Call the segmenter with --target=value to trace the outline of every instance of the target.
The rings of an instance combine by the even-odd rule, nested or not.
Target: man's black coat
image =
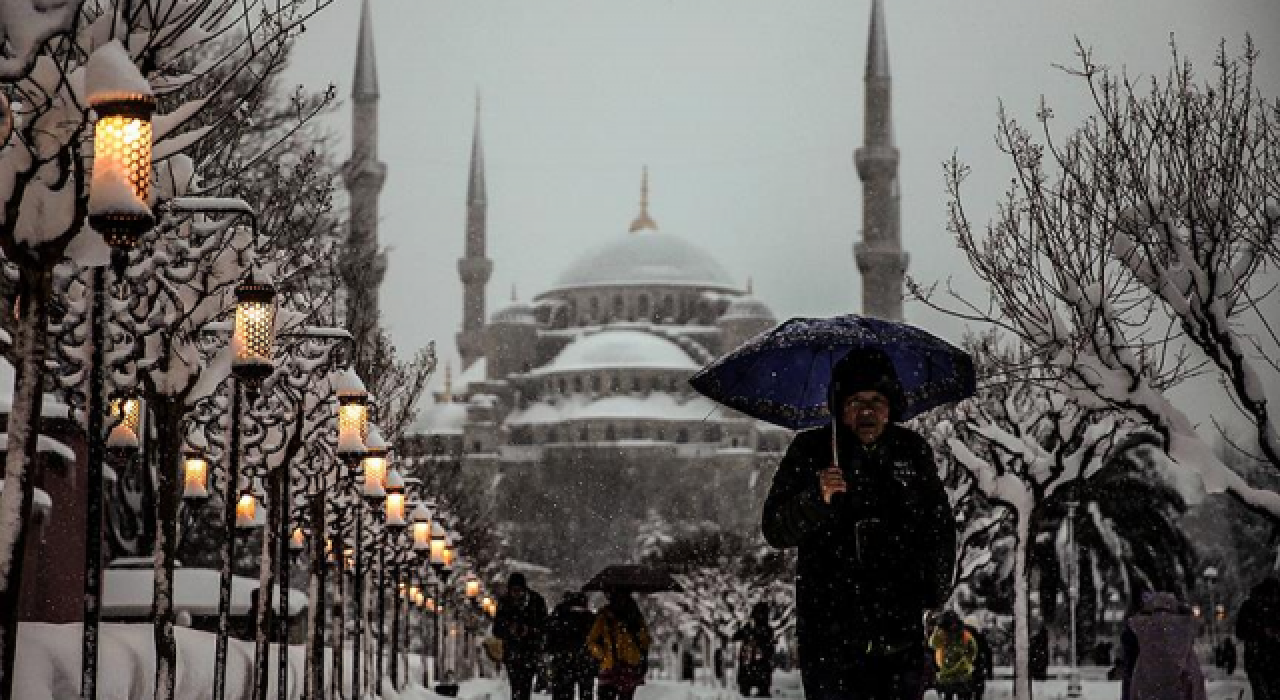
[[[517,605],[514,598],[508,595],[500,598],[492,630],[493,635],[503,641],[503,661],[510,666],[532,666],[537,664],[543,647],[546,623],[548,615],[545,600],[539,593],[529,590],[523,606]]]
[[[795,437],[777,471],[764,506],[762,526],[765,539],[776,548],[798,547],[797,592],[797,628],[802,666],[839,672],[854,655],[893,653],[923,644],[922,611],[942,604],[948,598],[955,555],[955,521],[928,444],[913,431],[890,423],[877,441],[865,447],[846,426],[839,426],[839,460],[848,492],[834,496],[831,505],[822,502],[818,473],[832,464],[831,425],[802,432]]]

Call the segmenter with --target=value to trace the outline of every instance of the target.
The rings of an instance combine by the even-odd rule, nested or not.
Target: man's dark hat
[[[831,396],[830,407],[835,413],[841,409],[846,398],[853,394],[864,391],[877,391],[890,400],[890,420],[896,422],[901,414],[904,403],[901,386],[892,362],[883,351],[876,349],[855,349],[837,362],[832,371]]]
[[[526,579],[523,573],[517,572],[510,575],[507,582],[507,589],[510,590],[514,588],[528,589]]]

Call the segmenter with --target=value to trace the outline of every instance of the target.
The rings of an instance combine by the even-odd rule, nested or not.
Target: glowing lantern
[[[236,508],[236,526],[242,528],[249,528],[254,527],[258,524],[257,511],[258,500],[247,481],[242,489]]]
[[[430,563],[434,565],[443,565],[445,558],[444,552],[447,548],[447,543],[444,529],[437,523],[432,524],[432,535],[430,543]]]
[[[184,450],[184,484],[183,499],[205,499],[210,496],[207,487],[208,473],[208,463],[201,451],[193,449]]]
[[[376,425],[369,425],[368,438],[365,444],[366,449],[362,464],[364,476],[363,493],[366,498],[375,499],[387,496],[386,487],[389,448],[383,439]]]
[[[296,553],[301,551],[305,548],[306,538],[305,533],[301,527],[295,527],[291,534],[289,542],[290,550]]]
[[[366,453],[365,438],[368,428],[369,395],[359,377],[349,368],[339,373],[333,383],[339,406],[339,436],[336,451],[339,457],[351,463],[360,460]]]
[[[480,581],[473,575],[469,575],[464,584],[464,592],[467,598],[474,600],[480,593]]]
[[[405,514],[405,504],[404,481],[397,469],[391,469],[386,478],[386,498],[384,511],[385,519],[385,525],[389,527],[402,527],[406,525]]]
[[[431,514],[424,503],[420,501],[415,507],[410,515],[413,550],[417,552],[429,551],[432,525],[431,520]]]
[[[137,451],[140,445],[140,432],[142,412],[142,403],[140,399],[134,396],[125,396],[111,400],[110,408],[111,419],[114,424],[108,437],[107,444],[108,451],[114,456],[121,458],[127,458]]]
[[[275,331],[275,303],[276,291],[273,285],[261,277],[261,273],[254,267],[247,279],[236,288],[236,301],[234,330],[232,340],[234,354],[233,371],[237,378],[252,384],[263,381],[273,371],[272,356],[272,347]]]
[[[113,249],[125,251],[134,247],[139,237],[153,226],[155,220],[149,205],[152,176],[152,116],[156,104],[149,85],[137,70],[127,53],[116,39],[98,48],[90,58],[85,82],[90,85],[89,104],[97,114],[94,136],[94,160],[88,208],[88,222]]]
[[[452,570],[456,554],[454,549],[450,546],[446,544],[443,550],[441,565],[443,570],[447,572]]]
[[[438,607],[435,598],[427,598],[425,603],[425,607],[427,611],[433,613],[437,611]]]
[[[416,585],[412,585],[408,587],[408,597],[413,603],[417,604],[421,595],[421,589]]]

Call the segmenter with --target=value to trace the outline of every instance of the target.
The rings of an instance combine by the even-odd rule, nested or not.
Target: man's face
[[[842,416],[842,422],[853,430],[863,444],[870,444],[879,438],[888,424],[890,405],[888,398],[877,390],[855,392],[844,400]]]
[[[513,602],[518,606],[522,606],[525,602],[528,596],[528,590],[522,587],[517,586],[511,587],[509,592]]]

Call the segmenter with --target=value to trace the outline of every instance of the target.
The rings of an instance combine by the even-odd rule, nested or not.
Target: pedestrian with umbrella
[[[510,574],[505,593],[499,599],[492,630],[493,636],[502,641],[503,649],[503,661],[506,665],[512,700],[530,700],[534,678],[540,668],[546,623],[548,615],[545,599],[537,592],[530,590],[525,577],[521,572]]]
[[[597,614],[594,624],[588,636],[588,649],[599,665],[599,700],[632,700],[637,687],[644,683],[651,637],[643,615],[629,591],[615,588],[605,590],[607,603]]]
[[[741,412],[799,430],[777,470],[763,509],[762,531],[774,548],[797,547],[797,629],[802,680],[807,700],[897,700],[917,697],[924,671],[919,647],[924,636],[922,611],[940,606],[949,597],[955,557],[955,521],[926,440],[898,423],[926,410],[973,395],[975,385],[972,361],[965,353],[919,329],[903,324],[852,316],[829,319],[792,319],[723,357],[690,380],[696,390]]]

